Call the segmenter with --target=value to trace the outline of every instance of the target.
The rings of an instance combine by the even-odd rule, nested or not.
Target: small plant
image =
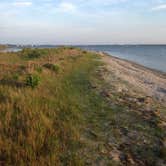
[[[37,67],[36,70],[38,73],[42,73],[42,67]]]
[[[52,64],[48,63],[43,66],[53,71],[58,72],[59,72],[60,68],[60,66],[56,64]]]
[[[39,58],[41,55],[39,51],[35,49],[33,50],[31,50],[28,54],[28,58]]]
[[[34,74],[29,74],[26,78],[26,82],[27,86],[32,86],[30,87],[34,88],[38,86],[40,81],[40,77],[38,75]]]
[[[20,74],[16,73],[14,74],[13,75],[13,80],[18,81],[19,79],[19,75]]]

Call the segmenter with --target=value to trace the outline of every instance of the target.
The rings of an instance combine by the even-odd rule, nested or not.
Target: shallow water
[[[0,52],[17,52],[23,50],[20,48],[15,47],[11,48],[7,48],[3,50],[0,50]]]
[[[87,50],[100,51],[105,52],[113,56],[121,58],[132,61],[150,68],[165,72],[166,72],[166,45],[101,45],[95,46],[95,45],[93,46],[78,46],[80,47]]]

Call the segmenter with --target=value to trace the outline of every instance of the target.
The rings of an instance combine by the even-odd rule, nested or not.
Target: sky
[[[67,44],[71,45],[80,44],[166,44],[166,0],[0,0],[0,43],[4,44],[8,43],[13,44]]]

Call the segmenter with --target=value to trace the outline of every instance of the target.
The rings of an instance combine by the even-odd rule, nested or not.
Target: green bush
[[[45,66],[43,67],[45,67],[53,71],[58,72],[59,72],[60,68],[60,66],[56,64],[52,64],[48,63],[43,65]]]
[[[27,86],[31,86],[33,88],[37,87],[39,85],[40,81],[40,77],[38,75],[34,74],[29,74],[26,78],[26,84]]]
[[[26,58],[31,59],[40,58],[40,57],[48,54],[48,51],[47,50],[39,49],[34,49],[26,48],[21,51],[21,55]]]
[[[36,50],[32,50],[28,55],[29,58],[39,58],[41,55],[39,51],[35,49]]]

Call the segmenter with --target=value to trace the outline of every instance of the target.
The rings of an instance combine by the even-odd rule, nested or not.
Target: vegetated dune
[[[0,165],[42,165],[105,165],[118,165],[145,166],[153,165],[164,166],[166,162],[166,115],[165,102],[163,96],[148,90],[142,93],[142,89],[149,86],[143,85],[141,76],[137,73],[143,73],[155,79],[150,81],[164,89],[164,84],[165,78],[149,70],[142,67],[133,66],[133,64],[92,52],[85,51],[77,48],[67,47],[52,49],[25,49],[17,53],[0,53]],[[133,86],[138,81],[140,86]],[[153,80],[159,78],[158,82]],[[134,80],[132,83],[131,78]]]

